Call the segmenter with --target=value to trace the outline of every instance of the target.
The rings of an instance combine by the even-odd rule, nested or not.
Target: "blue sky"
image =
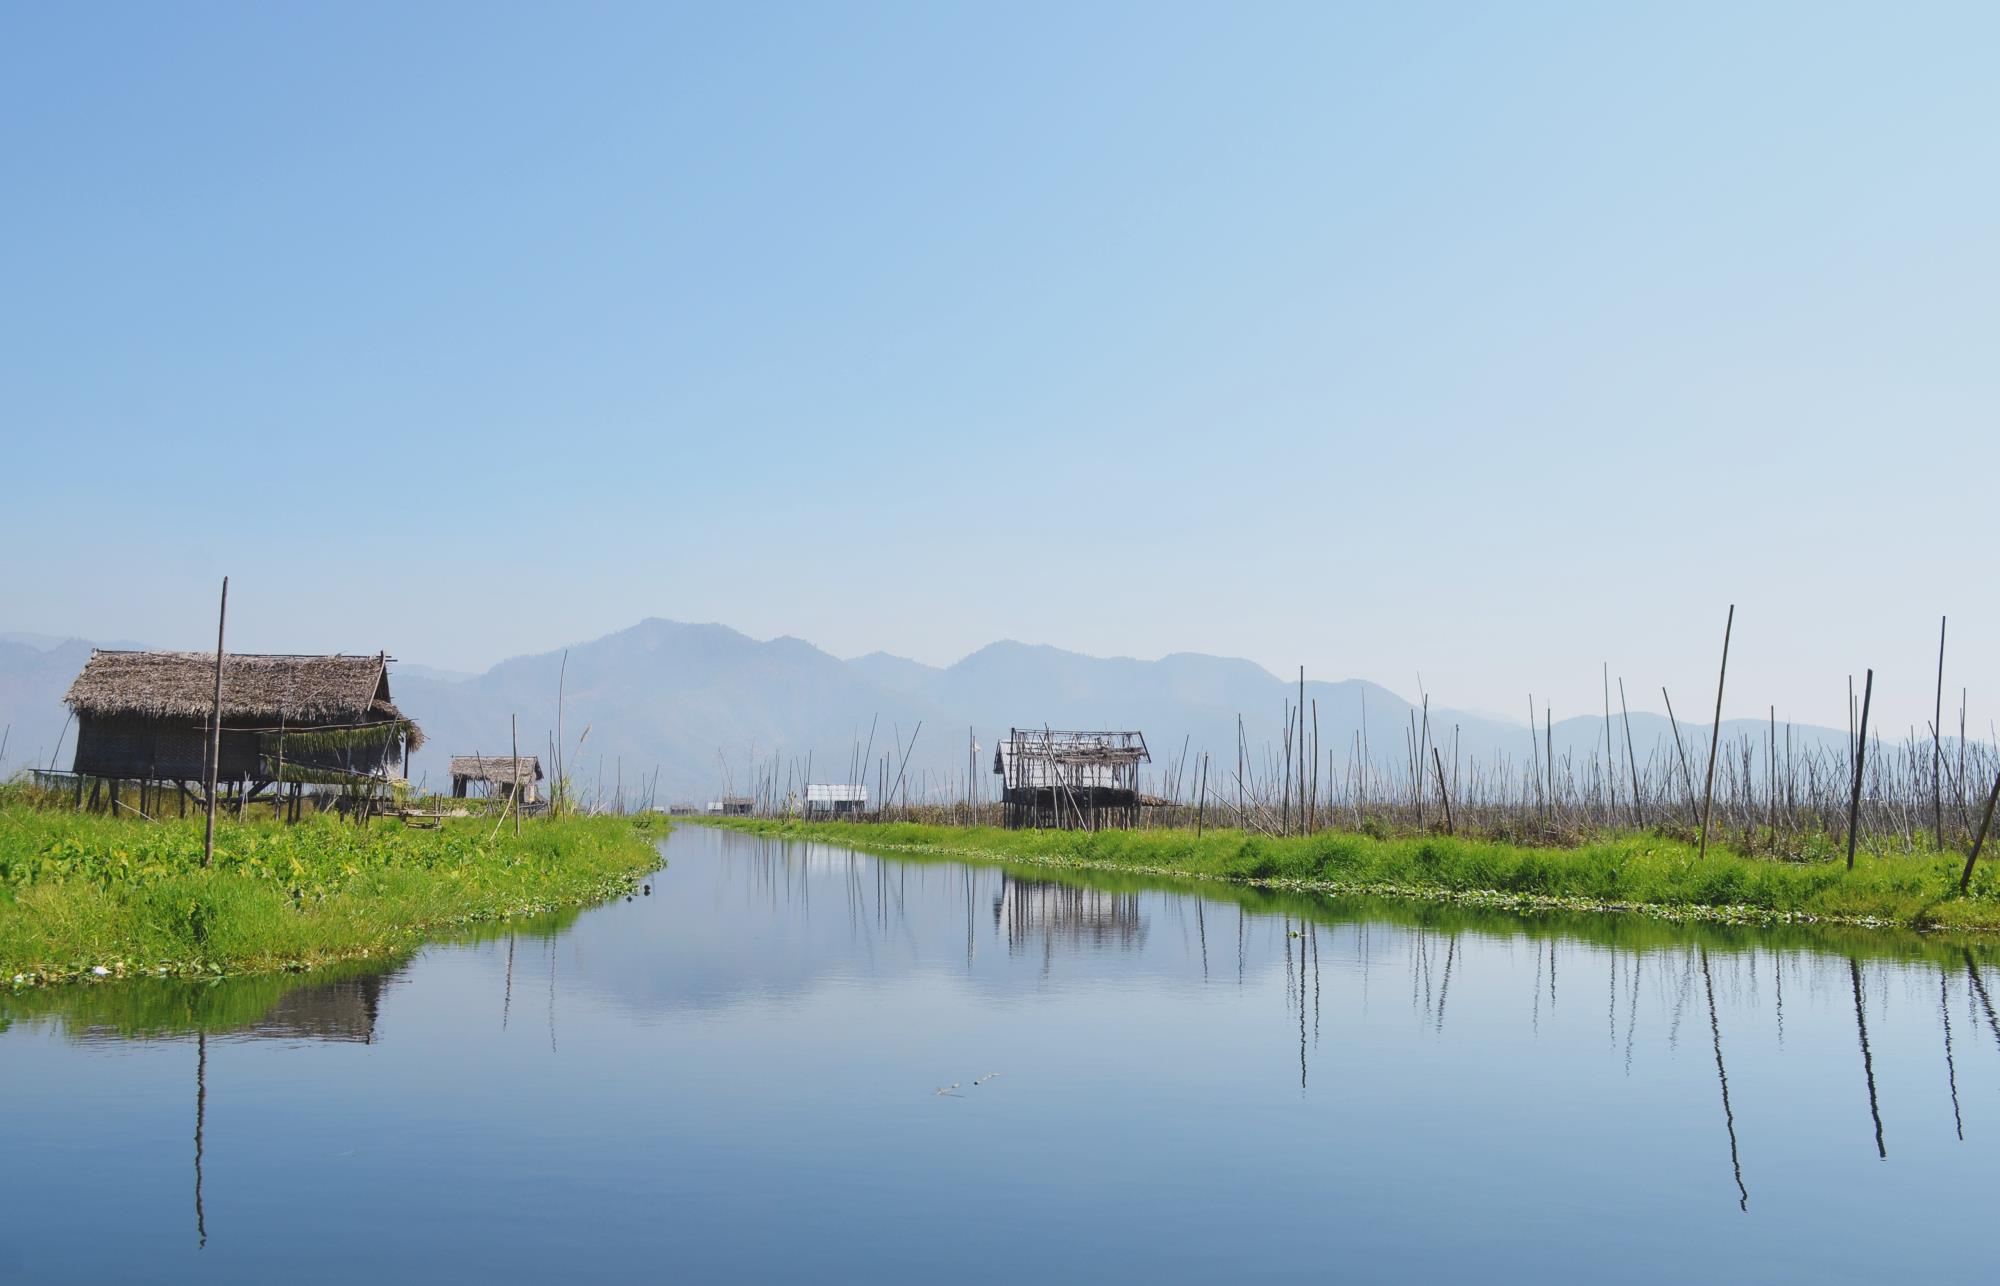
[[[1730,713],[1841,721],[1847,674],[1873,664],[1891,728],[1928,717],[1938,615],[1953,616],[1952,686],[1971,685],[1976,720],[2000,713],[1994,515],[2000,84],[1990,72],[2000,13],[1993,5],[1147,5],[11,6],[0,16],[0,399],[10,556],[0,627],[199,644],[226,573],[242,648],[389,650],[409,660],[469,669],[663,615],[945,662],[1000,636],[1139,657],[1195,649],[1413,690],[1418,670],[1439,701],[1515,715],[1531,689],[1563,713],[1595,709],[1603,660],[1637,693],[1708,686],[1726,604],[1739,603]],[[471,553],[515,555],[514,583]]]

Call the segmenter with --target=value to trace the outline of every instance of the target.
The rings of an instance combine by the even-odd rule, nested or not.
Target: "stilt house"
[[[1152,761],[1142,733],[1135,731],[1082,732],[1015,728],[995,749],[994,772],[1001,777],[1005,822],[1011,827],[1094,829],[1137,826],[1140,803],[1138,765]]]
[[[449,773],[454,797],[465,798],[475,786],[485,794],[504,798],[519,782],[522,805],[532,805],[538,802],[536,783],[544,778],[538,756],[494,757],[475,755],[453,756],[450,761]]]
[[[245,786],[251,796],[276,782],[370,786],[396,778],[408,751],[422,745],[421,730],[390,701],[387,655],[349,656],[226,654],[222,672],[217,781]],[[90,777],[199,785],[206,777],[211,712],[215,709],[215,657],[213,653],[95,650],[64,697],[79,722],[74,765],[79,780]]]

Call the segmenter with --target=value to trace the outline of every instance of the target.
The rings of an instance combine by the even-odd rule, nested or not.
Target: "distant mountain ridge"
[[[396,703],[424,727],[430,742],[412,758],[411,777],[440,786],[448,755],[508,751],[510,715],[518,717],[522,752],[547,756],[557,725],[557,694],[563,693],[562,729],[578,789],[610,795],[622,779],[628,800],[656,785],[659,801],[694,801],[749,787],[760,766],[794,780],[843,781],[854,775],[876,790],[883,758],[909,745],[909,794],[958,797],[977,740],[980,789],[990,795],[992,746],[1010,727],[1133,728],[1145,733],[1153,756],[1148,787],[1157,789],[1168,764],[1184,760],[1192,773],[1206,751],[1212,790],[1228,789],[1237,768],[1239,715],[1251,771],[1261,776],[1276,760],[1285,703],[1299,699],[1298,685],[1244,659],[1177,652],[1152,661],[1093,657],[1050,646],[999,640],[943,668],[878,651],[846,661],[792,636],[759,641],[728,627],[653,619],[567,649],[508,659],[475,676],[397,662],[391,673]],[[59,698],[88,656],[89,644],[74,639],[46,648],[0,640],[0,724],[12,724],[1,772],[68,761],[73,736],[56,751],[66,715]],[[1377,684],[1353,679],[1305,683],[1308,731],[1317,717],[1323,771],[1345,772],[1365,733],[1370,761],[1384,774],[1400,775],[1417,709],[1409,700]],[[1433,705],[1432,738],[1472,760],[1505,753],[1524,766],[1534,735],[1522,724]],[[1587,715],[1554,724],[1554,752],[1584,760],[1604,747],[1605,721]],[[1633,713],[1632,735],[1639,759],[1672,751],[1665,717]],[[1843,743],[1839,729],[1793,728],[1798,744]],[[1724,736],[1765,734],[1757,721],[1725,721]],[[1705,726],[1681,724],[1690,753],[1707,742]],[[1614,750],[1624,754],[1624,723],[1614,718]]]

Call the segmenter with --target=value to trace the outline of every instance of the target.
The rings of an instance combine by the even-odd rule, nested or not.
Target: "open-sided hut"
[[[543,771],[537,756],[509,757],[475,756],[452,756],[449,769],[453,797],[466,798],[473,787],[480,786],[487,795],[505,797],[519,782],[522,804],[531,805],[537,802],[536,783],[543,779]]]
[[[217,781],[247,785],[251,797],[276,781],[366,787],[392,778],[403,755],[422,744],[422,732],[391,703],[386,656],[227,654],[222,669]],[[213,653],[95,650],[64,697],[79,723],[73,769],[79,776],[198,785],[206,776],[211,712],[215,710],[215,657]]]
[[[866,811],[868,800],[868,789],[862,785],[827,783],[808,783],[805,789],[804,816],[808,819],[826,819],[858,815]]]
[[[1141,801],[1138,788],[1138,766],[1151,760],[1143,735],[1136,731],[1081,732],[1015,728],[995,749],[994,772],[1001,777],[1005,823],[1011,827],[1090,829],[1137,825]]]
[[[755,800],[751,796],[725,795],[722,799],[710,801],[706,806],[706,812],[711,815],[726,816],[747,816],[751,814]]]

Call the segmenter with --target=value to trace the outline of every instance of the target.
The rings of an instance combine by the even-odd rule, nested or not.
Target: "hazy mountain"
[[[707,799],[729,788],[744,790],[775,762],[778,776],[840,782],[857,776],[874,789],[886,756],[889,776],[914,735],[908,770],[910,795],[961,793],[975,738],[982,791],[991,791],[991,749],[1009,727],[1132,728],[1145,733],[1154,758],[1148,788],[1159,789],[1169,765],[1184,761],[1191,775],[1207,751],[1211,788],[1225,791],[1237,770],[1239,715],[1250,772],[1264,775],[1277,760],[1286,703],[1299,700],[1298,684],[1244,660],[1183,653],[1151,661],[1091,657],[1051,647],[1002,640],[942,668],[881,652],[845,661],[794,637],[758,641],[726,627],[653,620],[561,651],[512,659],[472,676],[398,662],[391,676],[395,698],[425,729],[430,743],[412,759],[412,776],[440,786],[449,754],[503,754],[511,748],[510,715],[518,719],[521,752],[547,756],[556,729],[558,688],[563,692],[563,731],[578,789],[611,793],[622,774],[628,798],[644,793],[657,770],[660,801]],[[88,655],[89,645],[75,639],[46,647],[0,641],[0,724],[11,724],[5,770],[48,762],[66,718],[59,698]],[[1370,761],[1390,777],[1404,772],[1416,708],[1403,697],[1371,682],[1347,680],[1304,685],[1308,731],[1316,714],[1322,760],[1344,774],[1365,729]],[[1581,763],[1604,751],[1605,720],[1587,716],[1558,721],[1552,731],[1432,705],[1433,739],[1467,759],[1528,761],[1532,737]],[[1631,743],[1640,763],[1679,759],[1665,716],[1633,713]],[[1703,768],[1705,729],[1683,723],[1681,737],[1696,776]],[[1795,727],[1794,745],[1841,744],[1845,731]],[[1725,736],[1763,741],[1770,729],[1754,721],[1725,722]],[[1623,762],[1626,734],[1623,719],[1613,716],[1613,759]],[[57,766],[68,767],[71,742],[66,741]]]

